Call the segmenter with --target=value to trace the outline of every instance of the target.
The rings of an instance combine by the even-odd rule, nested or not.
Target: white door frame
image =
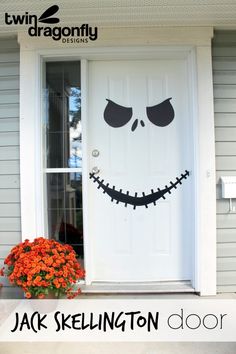
[[[82,61],[82,96],[83,136],[84,143],[83,148],[83,175],[88,175],[88,158],[86,142],[88,133],[86,127],[87,105],[87,60],[132,59],[150,59],[161,58],[172,55],[174,58],[187,56],[192,85],[190,89],[194,94],[192,104],[193,108],[194,154],[194,161],[195,171],[194,175],[195,203],[195,244],[194,250],[195,258],[193,267],[194,271],[192,283],[196,291],[203,295],[214,295],[216,291],[216,208],[215,185],[215,156],[214,123],[211,45],[209,31],[207,31],[208,42],[204,36],[203,45],[199,44],[199,37],[196,44],[183,46],[98,47],[94,48],[73,48],[69,49],[59,48],[46,48],[39,49],[35,43],[29,48],[29,37],[19,35],[19,42],[21,47],[20,60],[20,163],[21,185],[21,215],[22,239],[31,238],[42,235],[46,236],[45,231],[46,220],[44,212],[43,156],[42,141],[42,65],[44,60],[66,60],[77,59]],[[88,205],[86,196],[88,190],[87,185],[88,181],[84,177],[83,182],[84,237],[85,251],[86,285],[91,283],[91,269],[92,259],[89,232]]]

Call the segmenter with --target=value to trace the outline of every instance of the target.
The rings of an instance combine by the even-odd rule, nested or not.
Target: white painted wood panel
[[[236,98],[236,85],[215,85],[214,88],[214,97],[217,99],[227,99]]]
[[[231,45],[227,46],[227,48],[224,44],[223,46],[213,47],[212,54],[213,52],[213,57],[232,57],[232,56],[236,57],[236,45],[235,47]]]
[[[10,252],[13,246],[5,245],[1,245],[0,250],[0,258],[6,258],[7,256]]]
[[[21,241],[20,204],[20,195],[19,156],[19,47],[16,39],[9,40],[0,40],[0,259],[6,257],[12,247]],[[2,283],[9,285],[5,279]]]
[[[219,271],[217,274],[217,281],[218,285],[222,286],[223,285],[236,285],[236,271],[227,271],[223,272]]]
[[[236,66],[235,59],[236,58],[232,57],[227,58],[227,59],[223,57],[224,58],[215,58],[215,60],[213,62],[213,70],[218,71],[228,71],[236,70]]]
[[[11,53],[15,53],[17,49],[15,48],[11,48],[7,49],[7,50],[0,46],[0,54],[9,53],[10,54]]]
[[[216,169],[219,170],[226,170],[224,171],[234,170],[235,172],[236,168],[236,156],[217,156],[216,159]]]
[[[227,45],[228,42],[230,45],[231,46],[236,46],[236,41],[235,30],[228,30],[226,31],[215,31],[214,36],[214,45],[216,46],[223,45]]]
[[[218,271],[236,271],[236,257],[226,257],[224,258],[218,258],[217,261],[217,267]]]
[[[215,112],[220,113],[220,112],[225,113],[230,112],[228,113],[235,112],[236,112],[236,99],[227,99],[223,98],[221,99],[215,99],[214,102]]]
[[[0,213],[1,217],[20,217],[20,206],[19,202],[17,203],[2,203],[1,201],[0,206]]]
[[[218,170],[225,170],[218,173],[216,178],[218,182],[220,175],[235,175],[235,164],[236,146],[235,123],[236,119],[235,110],[235,100],[231,98],[235,98],[235,85],[229,85],[231,84],[235,84],[236,74],[231,71],[236,69],[236,61],[234,57],[223,61],[218,59],[213,61],[213,68],[219,70],[225,70],[220,72],[215,71],[214,79],[215,85],[215,111],[224,113],[216,113],[215,122],[215,127],[231,127],[224,129],[216,129],[216,141],[223,141],[216,143],[216,155],[221,156],[216,159]],[[218,200],[217,205],[217,213],[225,213],[225,215],[217,215],[217,224],[220,228],[217,232],[217,236],[218,242],[225,242],[218,245],[218,254],[225,256],[233,255],[235,258],[221,258],[218,261],[218,270],[235,270],[235,263],[236,257],[235,250],[235,243],[225,243],[228,242],[235,242],[236,238],[235,228],[228,228],[229,227],[235,227],[235,223],[234,221],[235,215],[228,215],[229,206],[229,202],[224,200]],[[221,197],[221,186],[217,185],[217,197]],[[226,279],[226,275],[222,272],[220,280],[218,276],[218,283]],[[226,282],[235,282],[234,276]],[[227,291],[227,289],[221,287],[218,291]],[[222,229],[222,227],[228,227],[226,229]]]
[[[11,174],[15,175],[20,173],[20,162],[18,161],[0,161],[0,175],[11,175]]]
[[[236,228],[236,219],[235,214],[228,213],[230,214],[219,214],[217,217],[217,227],[220,228]]]
[[[19,76],[15,75],[17,76],[4,76],[0,77],[0,90],[12,90],[19,89]]]
[[[236,157],[236,141],[232,142],[216,142],[216,156],[219,156]]]
[[[12,76],[19,75],[19,67],[18,63],[0,63],[0,77],[3,76]]]
[[[0,133],[3,132],[18,132],[19,130],[19,118],[1,118],[0,121]]]
[[[16,52],[10,52],[0,53],[0,63],[17,63],[18,65],[20,58],[19,51],[14,51]]]
[[[0,189],[11,188],[15,189],[16,188],[20,188],[20,176],[18,175],[0,175]],[[0,214],[1,216],[1,212]]]
[[[216,199],[219,200],[222,198],[222,192],[221,181],[219,181],[219,182],[216,186]]]
[[[236,113],[215,113],[215,127],[236,127]]]
[[[236,292],[236,285],[223,285],[221,286],[217,286],[217,292],[220,293],[232,293]]]
[[[0,104],[15,104],[19,103],[19,91],[17,90],[0,90]]]
[[[210,280],[215,280],[214,276],[210,279],[215,272],[215,248],[213,245],[212,241],[216,242],[214,233],[215,225],[213,221],[213,214],[215,214],[214,207],[209,213],[209,209],[205,203],[206,199],[214,205],[215,189],[212,185],[212,179],[209,178],[207,185],[202,181],[202,185],[205,189],[200,188],[203,195],[202,200],[200,198],[200,203],[199,207],[205,215],[202,220],[204,220],[201,225],[203,236],[204,247],[200,249],[202,253],[198,263],[204,271],[208,268],[209,276],[205,277],[204,280],[205,286],[208,287],[207,283]],[[206,120],[207,115],[206,112],[211,116],[211,95],[211,91],[210,87],[212,83],[211,80],[211,65],[200,65],[198,69],[199,71],[199,77],[201,78],[200,72],[205,78],[201,80],[201,84],[198,88],[198,95],[200,95],[202,104],[199,105],[201,125],[200,130],[201,134],[205,134],[207,140],[210,142],[215,137],[211,133],[212,126],[211,125],[211,120]],[[204,171],[208,170],[215,169],[214,162],[209,168],[209,162],[214,151],[210,143],[208,146],[204,139],[199,142],[202,150],[202,154],[207,154],[203,163],[200,164],[199,178],[201,175],[205,177]],[[208,55],[207,50],[202,48],[197,50],[204,56]],[[211,250],[210,253],[205,253],[205,247]],[[208,85],[207,90],[204,82],[208,81]],[[208,264],[209,255],[211,260]],[[202,146],[201,141],[205,141]],[[209,266],[212,272],[209,272]],[[209,230],[209,235],[207,235],[208,231],[205,230]],[[204,124],[205,121],[208,124]]]
[[[0,160],[19,160],[19,147],[17,146],[3,146],[5,147],[0,147]]]
[[[1,132],[0,135],[0,146],[19,146],[19,133],[17,132]]]
[[[228,214],[229,212],[229,199],[225,198],[227,199],[221,197],[220,195],[219,198],[217,201],[217,213],[220,214]],[[236,200],[232,200],[233,206],[236,206]],[[218,184],[219,189],[222,189],[221,183]]]
[[[22,242],[21,241],[21,232],[17,231],[0,231],[0,235],[1,245],[11,245],[12,247],[18,243]],[[1,268],[1,264],[0,266]]]
[[[220,243],[236,243],[236,234],[235,229],[218,229],[217,232],[217,241]]]
[[[216,136],[216,170],[223,170],[217,173],[216,180],[218,183],[220,175],[236,175],[236,128],[235,100],[236,92],[236,58],[213,58],[214,78],[215,113],[215,126],[217,127],[215,132]],[[229,201],[220,199],[217,202],[217,213],[221,213],[217,217],[217,225],[219,229],[217,231],[217,254],[219,258],[217,260],[217,282],[218,286],[217,291],[227,292],[228,291],[234,291],[236,282],[236,228],[236,214],[229,214]],[[217,198],[221,198],[221,185],[217,185]]]
[[[236,257],[236,243],[219,243],[217,246],[217,257]]]
[[[6,39],[2,38],[0,42],[1,48],[3,53],[7,53],[11,50],[15,52],[16,52],[17,49],[19,52],[19,45],[16,38],[11,38],[13,39],[8,38]]]
[[[19,203],[20,201],[20,196],[19,189],[0,189],[0,203]]]
[[[12,218],[0,218],[0,231],[19,231],[21,230],[20,219],[21,218],[14,218],[10,217]]]
[[[223,84],[225,85],[236,84],[236,74],[235,72],[231,70],[226,70],[228,71],[217,71],[214,73],[213,80],[214,84]]]
[[[236,140],[236,127],[227,127],[225,128],[215,128],[215,138],[216,142],[224,142],[228,141],[235,142]]]
[[[0,118],[4,118],[19,117],[19,104],[3,105],[4,104],[0,105]]]
[[[229,203],[228,199],[223,199],[221,198],[217,200],[217,214],[224,214],[229,212]],[[219,184],[218,185],[221,189],[221,184]]]

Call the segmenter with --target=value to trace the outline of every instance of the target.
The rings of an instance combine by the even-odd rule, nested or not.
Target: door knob
[[[94,174],[98,174],[100,171],[100,169],[96,166],[95,165],[92,169],[92,173]]]
[[[98,157],[100,153],[99,150],[95,149],[92,151],[92,156],[94,157]]]

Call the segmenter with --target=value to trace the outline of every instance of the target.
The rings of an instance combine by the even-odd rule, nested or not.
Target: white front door
[[[89,170],[95,173],[90,174],[89,187],[89,237],[91,241],[92,281],[115,282],[136,282],[186,280],[192,279],[193,243],[193,178],[191,172],[193,167],[192,138],[192,125],[190,113],[189,80],[186,59],[171,59],[120,61],[89,61],[88,120]]]

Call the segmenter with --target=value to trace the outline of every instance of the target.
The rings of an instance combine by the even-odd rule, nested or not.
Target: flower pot
[[[30,303],[31,306],[35,313],[36,311],[39,313],[49,313],[55,311],[57,307],[59,297],[57,296],[56,296],[55,292],[51,291],[49,291],[47,295],[46,293],[45,296],[43,299],[38,298],[37,296],[33,296],[29,299]]]
[[[31,295],[33,296],[29,299],[32,300],[58,300],[59,298],[60,297],[56,295],[55,292],[51,291],[49,291],[48,294],[45,294],[44,298],[38,298],[37,296]]]

